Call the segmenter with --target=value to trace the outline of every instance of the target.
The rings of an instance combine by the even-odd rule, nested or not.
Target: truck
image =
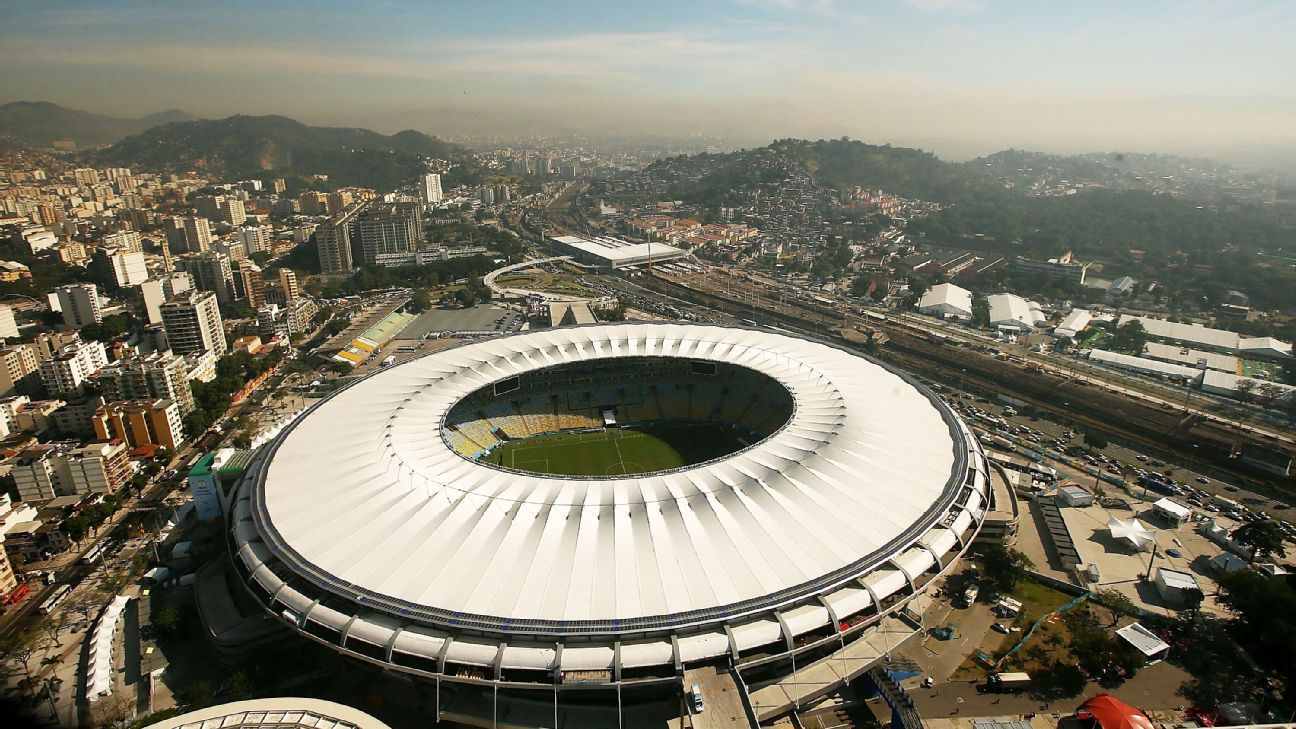
[[[699,685],[693,684],[690,690],[689,695],[694,715],[704,713],[705,706],[701,690]]]
[[[1217,509],[1224,511],[1237,511],[1242,505],[1238,502],[1225,496],[1215,495],[1210,498],[1209,504]]]
[[[1023,690],[1030,687],[1031,681],[1031,677],[1026,672],[1011,672],[1007,673],[996,673],[989,677],[989,684],[992,689],[998,692],[1014,692]]]
[[[979,594],[979,587],[975,583],[966,588],[961,596],[961,603],[963,607],[971,607],[975,602]]]

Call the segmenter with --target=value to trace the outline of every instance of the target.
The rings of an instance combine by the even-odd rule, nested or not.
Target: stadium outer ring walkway
[[[631,323],[546,330],[469,343],[419,357],[361,379],[321,401],[261,450],[227,504],[233,564],[251,594],[295,632],[359,660],[437,683],[444,681],[507,689],[585,689],[677,686],[685,667],[711,664],[778,672],[788,662],[805,664],[861,636],[887,616],[900,610],[931,581],[954,566],[973,540],[986,514],[989,488],[987,465],[975,436],[945,404],[907,375],[832,343],[753,329],[664,323]],[[783,472],[809,479],[810,467],[831,468],[830,458],[849,460],[841,440],[862,435],[848,415],[815,425],[804,418],[822,418],[823,410],[807,406],[800,383],[787,381],[789,371],[814,380],[825,375],[814,368],[836,358],[912,398],[905,401],[940,427],[921,432],[947,454],[939,484],[928,483],[919,517],[895,530],[878,548],[803,582],[731,603],[700,603],[670,614],[587,615],[579,619],[530,614],[503,617],[417,602],[376,591],[353,572],[341,575],[317,565],[335,548],[364,570],[381,570],[418,552],[383,553],[381,543],[394,533],[373,522],[373,533],[346,531],[350,517],[372,520],[362,507],[381,497],[367,496],[353,508],[338,502],[337,492],[320,493],[319,473],[308,474],[312,489],[306,501],[278,501],[276,479],[297,469],[325,469],[345,490],[358,487],[344,471],[369,417],[378,417],[380,439],[359,444],[422,501],[451,497],[463,505],[484,497],[466,484],[474,475],[518,477],[450,454],[460,469],[430,492],[413,488],[417,448],[436,448],[437,437],[416,445],[389,434],[404,408],[431,389],[440,393],[440,414],[485,382],[540,368],[524,353],[549,352],[539,363],[554,364],[553,357],[600,359],[617,353],[597,346],[637,341],[629,354],[723,360],[742,346],[766,352],[766,364],[798,398],[798,409],[783,429],[736,455],[663,477],[687,475],[695,471],[726,472],[730,478],[800,439],[805,450],[784,453],[765,474],[771,480]],[[910,469],[931,482],[932,469],[903,461],[903,449],[886,432],[905,438],[902,412],[875,412],[871,437],[885,441],[867,455],[881,464],[857,487],[872,490],[872,512],[885,520],[884,502],[901,511],[905,487],[920,488]],[[414,396],[379,399],[363,385],[405,373],[418,382]],[[349,412],[346,425],[326,421],[319,413],[346,401],[349,392],[353,403],[368,403],[376,413]],[[327,438],[313,443],[312,463],[301,462],[293,434]],[[884,391],[851,394],[845,405],[863,408],[870,399],[886,400]],[[284,505],[306,508],[295,525]],[[459,536],[475,552],[485,548],[469,539],[475,528]],[[709,501],[734,495],[716,492],[692,495]],[[431,551],[418,558],[432,563],[445,555]],[[509,359],[524,363],[512,370],[498,369]],[[773,524],[770,533],[754,537],[778,542]],[[660,477],[652,474],[631,481],[646,482]],[[553,552],[539,557],[554,565]]]
[[[520,288],[498,286],[495,282],[500,275],[514,271],[534,267],[541,264],[557,261],[571,261],[573,256],[557,256],[535,260],[530,260],[502,267],[486,274],[483,278],[483,283],[494,293],[504,298],[517,297],[521,298],[538,297],[547,301],[562,302],[577,302],[590,300],[581,297],[551,293]]]

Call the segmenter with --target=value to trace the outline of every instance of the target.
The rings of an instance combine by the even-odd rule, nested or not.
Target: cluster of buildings
[[[708,248],[720,250],[737,246],[759,235],[759,231],[749,225],[738,223],[702,223],[693,219],[661,214],[650,214],[625,219],[624,224],[630,234],[646,239],[665,242],[672,245],[691,249]]]
[[[820,189],[802,165],[776,149],[767,148],[741,153],[750,173],[768,181],[755,188],[736,188],[726,192],[725,204],[719,208],[721,222],[745,226],[737,230],[714,228],[695,241],[710,246],[714,258],[737,263],[759,261],[809,266],[833,239],[823,223],[839,199],[834,192]],[[671,243],[685,245],[684,237],[704,232],[689,228],[694,221],[687,220],[656,232],[658,214],[687,211],[682,202],[661,201],[674,189],[705,183],[710,176],[735,163],[725,155],[682,159],[664,159],[637,172],[602,182],[599,191],[606,200],[644,200],[638,204],[600,205],[604,219],[638,220],[641,233],[627,226],[627,233],[680,236]],[[733,239],[707,238],[706,234]]]
[[[360,265],[400,266],[415,263],[424,239],[421,211],[418,204],[410,202],[383,202],[363,201],[353,205],[318,226],[314,232],[322,272],[326,274],[348,274]]]
[[[0,305],[0,494],[0,528],[5,553],[31,562],[65,550],[72,542],[61,524],[92,503],[121,491],[147,461],[186,443],[186,417],[195,411],[194,382],[215,379],[217,361],[230,350],[226,319],[229,311],[256,311],[241,327],[276,337],[309,331],[318,310],[290,268],[269,276],[252,257],[274,256],[314,233],[309,223],[272,226],[271,211],[315,209],[326,215],[333,206],[354,205],[360,192],[310,193],[291,200],[284,197],[284,181],[213,184],[200,179],[132,173],[129,169],[60,169],[52,158],[44,169],[0,169],[0,236],[21,256],[43,258],[85,270],[73,283],[42,282],[23,261],[0,263],[0,276],[6,283],[29,284],[40,294]],[[11,593],[9,562],[0,557],[0,601]]]

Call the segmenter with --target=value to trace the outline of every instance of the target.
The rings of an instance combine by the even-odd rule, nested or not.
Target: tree
[[[68,609],[74,611],[81,613],[84,622],[88,625],[94,614],[103,607],[103,602],[92,591],[84,591],[72,599],[68,604]]]
[[[1246,649],[1252,658],[1264,669],[1280,676],[1286,681],[1288,691],[1296,690],[1296,663],[1290,659],[1296,653],[1296,632],[1292,628],[1291,616],[1296,615],[1296,589],[1285,581],[1249,570],[1241,570],[1220,576],[1220,602],[1237,617],[1229,627],[1229,634]]]
[[[1252,549],[1252,561],[1263,560],[1274,555],[1281,557],[1286,557],[1285,536],[1273,520],[1257,520],[1241,527],[1233,533],[1234,540]]]
[[[973,322],[978,328],[990,328],[990,315],[988,301],[985,296],[977,296],[973,299],[972,310]]]
[[[1026,571],[1034,566],[1030,558],[1026,555],[1019,551],[1010,549],[998,544],[990,544],[980,552],[980,561],[988,579],[1006,591],[1013,589]]]
[[[1247,404],[1251,403],[1253,399],[1253,394],[1256,388],[1256,381],[1246,378],[1241,378],[1237,381],[1236,390],[1238,399]]]
[[[135,716],[135,699],[132,693],[117,693],[98,699],[91,707],[93,726],[105,728],[118,726]]]
[[[40,649],[40,637],[37,630],[30,627],[24,630],[11,633],[0,639],[0,661],[6,664],[15,662],[21,665],[24,674],[27,678],[31,678],[30,661]]]
[[[1116,637],[1107,629],[1099,625],[1091,613],[1084,610],[1073,610],[1067,614],[1065,619],[1071,635],[1070,651],[1080,668],[1091,678],[1105,688],[1115,687],[1134,676],[1140,667],[1146,664],[1146,657],[1129,643]]]
[[[1263,408],[1267,409],[1273,406],[1284,394],[1284,390],[1275,383],[1265,382],[1258,385],[1255,390],[1256,402]]]
[[[407,307],[412,313],[421,313],[432,307],[433,302],[430,291],[425,288],[419,288],[414,291],[408,304]]]
[[[1031,696],[1039,700],[1049,702],[1076,696],[1083,692],[1087,684],[1087,678],[1083,670],[1073,663],[1067,663],[1060,661],[1054,661],[1048,668],[1035,678],[1032,687]]]
[[[177,690],[175,694],[177,701],[191,711],[211,705],[214,701],[214,691],[210,681],[198,681],[186,685]]]
[[[90,340],[108,343],[129,331],[133,321],[129,314],[122,313],[105,317],[101,322],[87,325],[77,331],[83,340]]]
[[[1111,347],[1116,350],[1135,355],[1141,355],[1147,343],[1147,335],[1142,322],[1136,319],[1132,319],[1118,326],[1111,340]]]
[[[67,626],[69,621],[67,611],[63,610],[56,610],[51,614],[42,619],[36,626],[42,631],[56,647],[61,646],[60,639],[61,634]]]
[[[1102,588],[1095,593],[1096,601],[1109,610],[1111,614],[1111,621],[1109,627],[1115,626],[1122,615],[1136,613],[1136,607],[1131,599],[1123,593],[1113,588]]]
[[[174,633],[179,629],[181,621],[181,616],[178,609],[173,606],[167,606],[152,616],[151,624],[162,634],[167,635]]]
[[[1087,446],[1101,450],[1106,448],[1109,444],[1106,438],[1099,433],[1091,432],[1085,432],[1083,440]]]

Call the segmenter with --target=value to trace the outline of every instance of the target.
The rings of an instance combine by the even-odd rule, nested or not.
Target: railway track
[[[705,287],[691,287],[660,277],[651,277],[639,282],[645,288],[743,318],[800,329],[823,336],[841,337],[842,328],[865,327],[885,332],[890,341],[875,355],[931,379],[986,393],[1002,393],[1024,401],[1062,421],[1124,441],[1150,453],[1209,463],[1216,471],[1260,494],[1292,496],[1296,491],[1296,484],[1275,476],[1264,476],[1240,469],[1235,456],[1244,442],[1255,440],[1215,422],[1188,413],[1172,406],[1156,404],[1111,392],[1081,380],[1012,365],[970,349],[932,341],[903,326],[828,311],[799,300],[773,301],[754,294],[737,300]]]

